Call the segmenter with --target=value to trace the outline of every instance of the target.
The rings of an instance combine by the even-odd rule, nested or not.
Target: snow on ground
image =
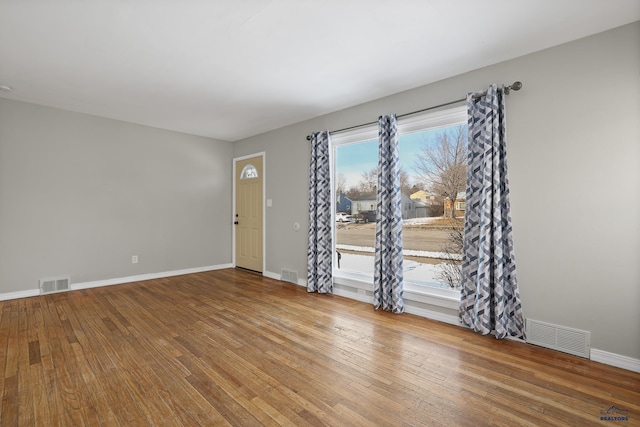
[[[438,265],[420,263],[415,261],[407,260],[403,260],[403,266],[404,280],[435,287],[448,288],[446,284],[440,283],[436,278],[436,274],[438,270]],[[345,253],[341,253],[340,270],[348,270],[354,272],[368,275],[372,277],[374,272],[374,255],[364,255]]]
[[[374,248],[349,245],[337,244],[335,249],[340,250],[358,252],[363,254],[357,254],[341,252],[341,256],[340,269],[368,275],[373,277],[374,265]],[[403,266],[404,280],[435,287],[445,288],[449,288],[448,285],[439,282],[436,277],[440,265],[421,263],[416,261],[404,259]],[[437,252],[403,249],[403,256],[431,258],[434,259],[448,259],[450,256],[442,252]],[[408,224],[412,225],[421,224],[426,224],[443,218],[441,217],[428,217],[403,220],[403,224]],[[463,256],[454,254],[450,257],[461,260]]]
[[[424,217],[422,218],[404,219],[402,224],[413,224],[411,225],[418,224],[425,224],[436,221],[437,220],[443,219],[443,217]]]
[[[439,259],[449,259],[449,255],[445,253],[441,252],[437,252],[414,250],[403,249],[403,256],[421,257]],[[357,252],[370,253],[374,253],[375,251],[373,247],[365,247],[349,245],[336,244],[336,250],[347,250]],[[461,255],[453,254],[450,256],[454,259],[462,260]]]

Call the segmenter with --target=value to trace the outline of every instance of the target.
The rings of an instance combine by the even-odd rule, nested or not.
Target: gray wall
[[[273,199],[273,207],[266,208],[266,266],[268,271],[279,273],[282,267],[295,269],[303,275],[306,271],[307,182],[309,151],[306,135],[315,130],[335,129],[375,120],[381,114],[392,112],[401,114],[463,97],[467,91],[479,91],[491,83],[509,83],[521,79],[525,88],[507,98],[508,145],[515,243],[519,280],[525,317],[591,331],[593,348],[640,359],[640,124],[640,22],[492,66],[244,140],[234,144],[234,156],[266,151],[266,197]],[[296,233],[291,226],[297,220],[304,226]]]
[[[230,143],[106,119],[0,98],[0,293],[37,289],[39,278],[71,274],[71,282],[76,283],[231,263],[231,171],[232,147]],[[132,264],[131,255],[139,255],[139,264]]]

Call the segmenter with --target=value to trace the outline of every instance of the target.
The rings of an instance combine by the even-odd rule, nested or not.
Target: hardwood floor
[[[0,302],[0,359],[2,400],[0,426],[47,426],[203,426],[218,425],[443,426],[640,425],[640,374],[525,344],[478,335],[468,330],[406,314],[398,315],[374,311],[370,305],[335,296],[308,294],[304,288],[231,269],[114,286]],[[601,413],[613,405],[627,411],[628,422],[600,422]]]

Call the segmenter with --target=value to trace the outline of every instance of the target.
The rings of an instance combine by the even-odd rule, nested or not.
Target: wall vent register
[[[40,286],[40,295],[68,291],[70,287],[70,276],[61,276],[63,277],[58,277],[42,279],[39,282]]]

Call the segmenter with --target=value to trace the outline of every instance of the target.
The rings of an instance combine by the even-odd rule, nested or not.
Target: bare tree
[[[399,175],[401,192],[405,194],[409,195],[413,192],[411,191],[412,187],[410,183],[410,177],[408,173],[401,167],[400,167],[399,171]]]
[[[361,193],[359,189],[356,187],[350,187],[346,192],[345,194],[347,198],[351,199],[349,200],[354,200],[360,197]]]
[[[368,171],[362,172],[361,177],[358,188],[361,193],[375,193],[377,187],[378,171],[376,166]]]
[[[442,247],[442,251],[445,255],[445,257],[438,267],[436,278],[447,284],[453,289],[459,289],[462,281],[461,258],[463,250],[464,234],[464,222],[459,219],[454,219],[455,223],[450,232],[448,242]]]
[[[431,191],[440,196],[451,198],[452,209],[447,213],[453,218],[455,213],[453,207],[457,194],[464,191],[466,187],[466,168],[467,158],[466,137],[467,133],[465,124],[452,128],[448,128],[435,135],[432,141],[423,141],[423,149],[416,156],[413,169],[429,184]]]
[[[409,190],[410,194],[412,194],[419,191],[426,190],[426,186],[420,183],[418,183],[412,185]]]
[[[346,191],[346,176],[342,173],[338,173],[336,180],[336,193],[338,194],[347,192]]]
[[[362,172],[359,184],[359,190],[363,193],[375,193],[377,186],[378,172],[378,168],[374,167],[368,171]],[[403,193],[410,194],[411,192],[410,175],[400,166],[399,172],[400,188]]]

